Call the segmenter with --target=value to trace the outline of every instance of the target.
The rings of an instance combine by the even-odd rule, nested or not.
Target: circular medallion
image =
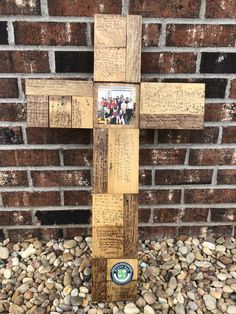
[[[119,285],[124,285],[128,283],[132,280],[133,276],[133,269],[131,265],[125,262],[118,262],[120,263],[116,263],[112,268],[110,273],[111,279],[113,282]]]

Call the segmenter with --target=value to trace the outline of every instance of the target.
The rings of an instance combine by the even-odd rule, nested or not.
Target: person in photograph
[[[127,111],[126,109],[127,113],[127,117],[128,123],[129,123],[132,117],[134,108],[134,104],[131,98],[129,99],[128,100],[128,96],[126,99],[127,105]]]

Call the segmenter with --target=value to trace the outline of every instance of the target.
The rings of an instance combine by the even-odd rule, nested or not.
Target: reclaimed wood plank
[[[113,266],[118,263],[123,263],[121,262],[127,263],[132,267],[133,271],[133,275],[132,280],[137,280],[138,278],[138,259],[107,259],[107,268],[106,279],[107,281],[112,280],[111,275],[111,271]]]
[[[46,96],[28,96],[27,99],[27,126],[30,127],[48,127],[49,125],[49,104],[48,97]]]
[[[92,230],[92,234],[93,238],[92,247],[93,257],[98,258],[122,258],[123,254],[123,227],[93,227]]]
[[[93,302],[97,302],[106,301],[106,292],[107,286],[106,281],[107,263],[107,259],[95,258],[93,258],[92,263],[92,296]]]
[[[53,80],[31,79],[27,79],[26,82],[26,95],[31,95],[54,96],[70,96],[89,97],[93,97],[93,82],[85,81],[62,80]]]
[[[125,76],[126,72],[125,68],[126,64],[126,49],[124,48],[100,48],[94,50],[94,81],[115,82],[125,82],[126,77]]]
[[[67,96],[63,97],[64,96],[49,96],[49,126],[52,128],[71,128],[71,97]]]
[[[135,300],[137,297],[137,281],[134,280],[125,285],[117,285],[111,281],[107,281],[107,300],[110,301],[124,301]]]
[[[127,37],[126,60],[126,82],[140,82],[141,78],[141,49],[142,27],[142,17],[137,15],[128,15],[127,18]]]
[[[106,129],[94,129],[93,132],[93,139],[94,143],[93,154],[93,158],[94,162],[93,167],[93,193],[107,193],[108,189],[108,130]]]
[[[93,194],[92,197],[92,223],[93,227],[112,226],[123,226],[123,222],[124,200],[124,196],[121,194]]]
[[[93,128],[93,97],[80,97],[74,96],[76,97],[72,97],[72,128]]]
[[[139,129],[108,129],[108,193],[114,194],[119,193],[138,193],[138,171],[137,171],[139,163]]]
[[[180,114],[170,115],[172,114],[167,115],[163,114],[164,115],[146,114],[141,114],[140,117],[140,128],[147,129],[199,129],[203,129],[204,125],[204,120],[203,115],[189,114]]]
[[[94,47],[97,48],[102,48],[106,47],[115,48],[119,48],[126,47],[126,18],[125,16],[117,15],[113,15],[97,14],[96,16],[95,14],[94,25]]]
[[[123,257],[126,258],[137,258],[138,254],[138,194],[125,194],[124,197],[124,248]]]

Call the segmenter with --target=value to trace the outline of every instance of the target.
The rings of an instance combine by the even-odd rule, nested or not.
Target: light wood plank
[[[27,126],[30,127],[48,127],[49,125],[49,108],[48,97],[46,96],[28,96],[27,99]]]
[[[96,16],[95,14],[94,27],[94,47],[97,48],[105,48],[103,47],[117,48],[126,47],[126,18],[125,16],[117,15],[113,15],[97,14]]]
[[[92,246],[93,258],[122,258],[123,254],[123,227],[93,227],[92,230],[93,241]]]
[[[107,193],[108,187],[108,134],[108,130],[106,129],[94,129],[93,132],[93,142],[94,140],[93,149],[93,162],[94,160],[93,167],[93,192],[98,194],[101,193]]]
[[[138,193],[138,171],[137,171],[139,163],[139,129],[108,129],[108,193],[114,194],[119,193]]]
[[[124,301],[135,300],[137,297],[137,281],[132,281],[126,285],[120,286],[122,285],[117,285],[111,281],[107,281],[107,300],[110,301]]]
[[[27,79],[26,82],[26,95],[34,95],[57,96],[70,96],[89,97],[93,97],[93,82],[85,81],[62,80],[52,80],[32,79]]]
[[[111,277],[111,270],[114,265],[118,263],[124,262],[129,264],[132,267],[133,271],[133,275],[132,280],[137,280],[138,278],[138,259],[107,259],[107,274],[106,279],[107,281],[112,280]]]
[[[126,49],[124,48],[100,48],[94,50],[94,81],[119,82],[125,82],[126,76],[126,72],[125,68],[126,64]]]
[[[107,286],[106,281],[107,263],[107,259],[102,259],[94,258],[92,261],[92,296],[93,302],[97,302],[106,301],[106,292]]]
[[[126,82],[140,82],[141,78],[141,49],[142,27],[142,17],[137,15],[128,15],[127,18],[127,37],[126,60]]]
[[[123,226],[123,222],[124,200],[124,196],[121,194],[93,194],[92,197],[92,223],[93,227],[112,226]]]
[[[55,96],[50,96],[49,99],[49,115],[50,117],[49,124],[51,128],[71,128],[71,97],[65,96],[67,97]]]
[[[137,258],[138,254],[138,194],[125,194],[124,197],[124,250],[123,257],[126,258]]]
[[[72,128],[93,128],[93,97],[72,97]]]

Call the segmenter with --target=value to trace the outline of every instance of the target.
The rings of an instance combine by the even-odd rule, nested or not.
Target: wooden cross
[[[135,299],[137,292],[138,264],[138,185],[139,151],[139,128],[198,129],[203,127],[204,105],[204,84],[160,83],[141,83],[141,35],[142,21],[141,16],[95,15],[94,56],[94,81],[52,80],[26,80],[26,91],[28,102],[28,113],[27,117],[28,127],[77,128],[93,128],[94,141],[93,160],[92,230],[93,241],[92,252],[92,269],[93,277],[92,296],[94,302],[109,301],[122,301]]]

